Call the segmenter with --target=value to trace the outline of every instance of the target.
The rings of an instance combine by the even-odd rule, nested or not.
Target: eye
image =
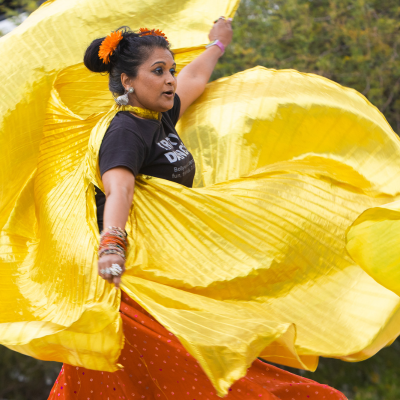
[[[170,69],[170,73],[174,76],[175,76],[176,72],[175,68],[171,68],[173,69]]]
[[[153,72],[158,75],[162,75],[163,71],[162,67],[157,67]]]

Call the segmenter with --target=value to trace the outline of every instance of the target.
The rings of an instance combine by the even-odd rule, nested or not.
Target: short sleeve
[[[136,176],[141,168],[146,158],[147,153],[147,149],[144,141],[139,133],[135,131],[134,125],[129,123],[129,116],[126,116],[122,113],[118,113],[111,123],[104,137],[100,148],[99,157],[99,165],[101,176],[107,171],[113,168],[120,167],[126,167]]]
[[[179,117],[181,106],[181,102],[179,97],[178,94],[175,93],[174,100],[174,106],[170,110],[166,112],[169,116],[174,126],[176,125],[179,119]]]

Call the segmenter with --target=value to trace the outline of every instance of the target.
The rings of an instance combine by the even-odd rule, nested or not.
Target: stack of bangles
[[[103,256],[109,254],[117,254],[125,260],[128,244],[125,231],[121,228],[109,226],[107,231],[103,231],[100,236],[100,240],[99,249],[98,253],[99,259]],[[105,271],[101,273],[110,273],[113,275],[118,275],[122,272],[122,268],[117,264],[113,264],[112,267],[116,267],[111,271]],[[120,268],[116,268],[117,265]]]

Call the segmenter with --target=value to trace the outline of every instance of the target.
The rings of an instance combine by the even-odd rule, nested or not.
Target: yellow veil
[[[346,232],[358,215],[367,209],[399,200],[400,168],[400,147],[398,139],[380,112],[358,93],[320,77],[291,70],[276,71],[258,67],[209,84],[205,92],[185,114],[176,128],[196,160],[195,188],[190,189],[168,181],[146,176],[139,177],[127,227],[130,243],[122,289],[172,332],[198,361],[221,397],[258,356],[286,365],[315,370],[319,355],[357,362],[371,356],[396,338],[400,330],[399,297],[366,274],[346,253]],[[6,95],[1,105],[0,214],[0,343],[12,349],[45,360],[56,360],[92,369],[114,371],[124,341],[119,313],[120,294],[96,275],[98,237],[94,185],[102,187],[97,164],[98,151],[106,129],[117,112],[107,88],[107,77],[89,73],[80,62],[85,48],[93,38],[103,36],[120,25],[154,26],[168,33],[181,67],[200,53],[212,20],[220,15],[233,16],[238,1],[184,1],[78,0],[48,1],[18,29],[0,41],[0,54],[12,60],[1,73]]]

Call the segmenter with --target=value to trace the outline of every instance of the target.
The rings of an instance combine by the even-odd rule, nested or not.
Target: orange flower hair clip
[[[110,61],[110,57],[114,52],[120,42],[123,38],[121,31],[114,31],[109,34],[103,41],[100,46],[99,53],[98,52],[99,58],[103,60],[103,63],[108,64]]]
[[[169,44],[169,42],[166,36],[161,30],[157,29],[152,29],[150,30],[146,28],[140,28],[139,31],[139,35],[142,36],[152,35],[153,36],[159,36],[163,37]]]

